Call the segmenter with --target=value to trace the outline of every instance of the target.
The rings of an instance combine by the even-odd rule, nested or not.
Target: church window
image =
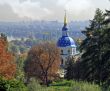
[[[73,52],[75,55],[76,50],[75,52],[75,48],[73,48]]]
[[[70,53],[70,50],[68,50],[68,53]]]
[[[63,65],[63,58],[61,61],[61,65]]]
[[[63,54],[63,50],[61,50],[61,54]]]

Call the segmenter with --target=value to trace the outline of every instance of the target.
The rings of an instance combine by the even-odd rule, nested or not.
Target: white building
[[[64,25],[62,29],[62,35],[58,40],[57,45],[60,49],[61,53],[61,68],[65,68],[67,62],[69,57],[74,56],[75,56],[76,52],[76,45],[74,40],[69,36],[68,32],[67,23],[66,14],[65,12],[64,21]],[[63,71],[65,70],[61,70]],[[64,73],[65,72],[63,72],[63,73]]]

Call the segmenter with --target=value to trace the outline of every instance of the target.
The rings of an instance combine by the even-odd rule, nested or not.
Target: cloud
[[[59,0],[57,3],[58,6],[62,7],[62,8],[67,10],[69,18],[69,20],[87,20],[92,19],[95,13],[96,8],[99,8],[103,10],[107,9],[109,7],[110,3],[108,0]]]
[[[71,9],[75,7],[75,9],[80,8],[81,9],[89,6],[90,4],[90,0],[60,0],[57,2],[59,6],[60,5],[61,5],[68,8],[72,8]]]
[[[43,17],[48,16],[52,14],[52,10],[51,12],[48,8],[42,7],[41,8],[41,3],[36,1],[37,2],[35,2],[28,0],[26,1],[25,2],[20,4],[15,4],[17,5],[13,6],[14,12],[15,12],[21,17],[26,16],[30,18],[39,20],[45,18]]]
[[[63,22],[64,10],[66,9],[68,13],[68,20],[81,20],[92,19],[92,18],[94,15],[96,8],[100,8],[104,10],[105,9],[110,9],[109,7],[110,3],[108,0],[0,0],[0,20],[9,20],[10,19],[15,20],[13,19],[18,20],[26,19],[39,20],[62,20]]]
[[[28,0],[19,0],[20,3],[23,3]]]
[[[5,20],[9,21],[18,20],[20,19],[18,15],[17,14],[13,12],[12,7],[7,4],[4,4],[0,5],[0,20],[3,21],[7,21]]]
[[[88,10],[91,6],[92,8],[91,3],[91,1],[89,0],[59,0],[57,4],[60,6],[64,7],[64,9],[66,9],[68,11],[74,11],[76,13],[80,13],[81,11]]]
[[[67,9],[76,10],[74,11],[79,11],[79,12],[83,10],[85,10],[91,6],[90,2],[87,0],[76,0],[78,1],[74,0],[71,0],[71,1],[67,3],[66,8]]]
[[[64,10],[67,10],[68,21],[75,20],[85,20],[93,18],[91,16],[95,14],[93,14],[94,10],[92,9],[93,7],[90,0],[60,0],[57,2],[57,6],[62,8],[63,12],[64,15]]]
[[[0,0],[0,4],[3,5],[5,5],[7,2],[7,5],[11,7],[11,12],[12,10],[11,14],[14,15],[15,13],[18,17],[24,19],[22,18],[26,17],[32,20],[41,20],[46,18],[44,17],[51,15],[52,14],[52,10],[51,12],[48,8],[44,7],[41,7],[41,3],[37,1],[29,0],[15,0],[17,1],[13,0],[10,0],[10,3],[9,0],[4,0],[3,2]],[[1,9],[3,8],[5,7],[1,7]],[[8,15],[7,16],[8,18]]]

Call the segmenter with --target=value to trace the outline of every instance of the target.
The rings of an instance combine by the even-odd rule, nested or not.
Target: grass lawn
[[[48,91],[101,91],[101,89],[98,85],[94,84],[92,84],[85,82],[78,82],[70,80],[71,81],[64,80],[60,80],[62,81],[52,82],[54,83],[50,85],[52,86],[49,87],[50,90]]]
[[[38,84],[34,83],[31,83],[29,87],[30,87],[30,90],[28,91],[102,91],[101,89],[102,88],[97,85],[93,83],[93,84],[86,82],[84,82],[80,81],[80,82],[72,80],[68,81],[69,80],[58,80],[60,81],[56,81],[49,85],[51,86],[48,87],[40,85],[37,83]],[[104,89],[103,91],[106,91]],[[106,90],[108,91],[110,91],[110,90]]]

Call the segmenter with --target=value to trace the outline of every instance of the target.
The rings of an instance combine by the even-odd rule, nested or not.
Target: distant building
[[[60,75],[63,77],[65,73],[64,71],[66,71],[64,69],[66,66],[68,59],[68,58],[73,57],[77,54],[76,49],[76,45],[74,40],[69,36],[68,32],[67,23],[66,14],[65,12],[64,21],[64,25],[62,29],[62,35],[58,40],[57,45],[60,49],[61,53],[61,69],[63,69],[59,71],[62,71],[59,73],[63,73]]]

